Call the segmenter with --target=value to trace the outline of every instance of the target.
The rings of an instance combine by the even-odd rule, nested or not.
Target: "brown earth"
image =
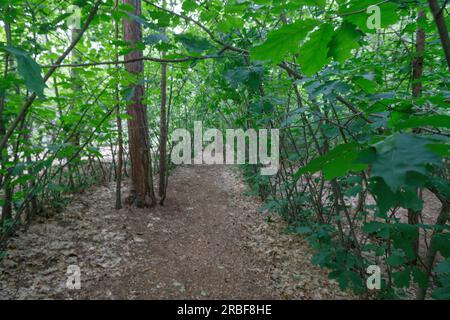
[[[9,243],[6,258],[0,262],[0,299],[343,299],[352,298],[349,294],[341,292],[334,281],[328,280],[326,271],[310,265],[310,249],[301,237],[284,234],[284,221],[273,215],[268,223],[267,215],[256,211],[261,204],[256,198],[245,195],[246,188],[237,169],[229,166],[185,166],[177,168],[170,178],[169,193],[165,205],[146,209],[125,208],[117,211],[113,209],[114,201],[114,183],[96,187],[77,196],[63,213],[33,223],[27,231],[21,231]],[[80,266],[82,287],[79,291],[66,289],[66,272],[69,265]]]

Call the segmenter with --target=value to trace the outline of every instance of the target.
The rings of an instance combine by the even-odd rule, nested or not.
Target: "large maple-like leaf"
[[[381,177],[394,192],[406,184],[407,173],[414,172],[426,175],[428,171],[427,165],[432,164],[439,165],[441,162],[441,157],[427,146],[433,143],[431,140],[412,134],[396,134],[376,145],[376,156],[372,164],[372,177]]]
[[[302,20],[291,24],[285,25],[280,28],[269,33],[266,41],[252,50],[251,57],[254,60],[269,60],[276,64],[283,60],[284,56],[288,53],[298,53],[300,41],[304,39],[309,31],[313,29],[316,24],[315,20]]]

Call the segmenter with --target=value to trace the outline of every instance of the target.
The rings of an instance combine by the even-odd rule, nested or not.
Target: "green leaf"
[[[308,234],[312,232],[311,228],[306,226],[300,226],[294,229],[295,233],[302,235]]]
[[[345,290],[350,286],[355,289],[357,290],[361,290],[363,286],[363,283],[360,275],[357,273],[353,271],[346,270],[346,271],[341,272],[337,278],[337,280],[341,289],[341,290]]]
[[[450,257],[450,233],[446,232],[448,233],[440,233],[433,236],[433,241],[432,243],[433,247],[441,253],[443,257],[448,258]]]
[[[395,272],[391,275],[393,276],[395,285],[401,288],[405,288],[410,286],[411,275],[411,271],[410,268],[405,268],[404,270]]]
[[[372,163],[372,177],[379,177],[383,179],[390,188],[394,191],[405,185],[408,172],[415,172],[425,175],[428,173],[427,164],[432,164],[439,165],[441,162],[441,158],[426,146],[432,142],[425,138],[411,134],[395,134],[376,145],[377,152],[375,159]]]
[[[433,271],[436,273],[438,279],[438,283],[439,287],[434,290],[432,294],[432,297],[436,299],[446,300],[450,300],[450,259],[447,259],[437,264]]]
[[[238,68],[231,69],[226,71],[224,75],[224,76],[228,82],[229,82],[232,87],[236,87],[240,85],[245,83],[249,78],[250,71],[248,68],[244,67],[236,67]]]
[[[18,65],[18,71],[19,73],[25,81],[27,88],[36,93],[39,97],[44,98],[44,90],[46,86],[41,74],[41,68],[39,64],[29,56],[29,54],[21,49],[9,46],[0,46],[0,50],[5,51],[11,54],[16,58]]]
[[[327,249],[323,249],[314,254],[311,260],[311,263],[315,265],[318,265],[322,267],[326,267],[324,266],[330,261],[331,257],[331,252]]]
[[[184,0],[182,3],[182,8],[184,12],[187,12],[194,11],[198,6],[194,0]]]
[[[426,288],[428,284],[428,278],[424,271],[422,270],[418,267],[413,267],[412,270],[413,279],[416,284],[421,288]]]
[[[157,25],[162,28],[165,28],[170,26],[173,16],[171,16],[171,14],[157,10],[155,11],[150,11],[149,14],[152,19],[156,19],[157,21]],[[144,20],[144,25],[151,27],[151,24],[148,24],[146,20],[145,19],[141,19]]]
[[[350,23],[343,22],[341,26],[335,31],[331,40],[329,44],[329,51],[328,55],[332,57],[337,61],[342,64],[346,60],[352,56],[351,50],[359,48],[359,41],[361,38],[362,34],[356,30],[354,25]]]
[[[390,25],[398,21],[399,17],[397,12],[398,8],[398,5],[392,2],[382,3],[378,0],[360,0],[356,1],[349,1],[344,5],[340,6],[339,13],[344,16],[344,20],[348,22],[352,23],[360,28],[364,32],[372,33],[376,32],[376,29],[368,29],[368,21],[372,20],[374,16],[374,13],[368,13],[368,8],[373,5],[377,5],[380,9],[380,28],[385,28]]]
[[[219,22],[217,26],[218,30],[225,33],[230,32],[232,29],[237,28],[235,29],[240,29],[244,26],[244,22],[241,17],[229,16],[230,15],[226,16]]]
[[[393,253],[395,254],[391,254],[387,259],[386,257],[386,263],[391,266],[395,267],[403,265],[406,261],[403,256],[396,253]]]
[[[437,265],[434,269],[433,271],[438,274],[450,274],[450,259],[446,259],[438,264]]]
[[[131,12],[123,11],[126,15],[128,20],[130,20],[140,24],[143,26],[148,27],[152,26],[152,24],[151,23],[141,16],[136,15],[133,13],[132,12],[134,12],[134,6],[132,11],[131,9]],[[162,25],[161,27],[163,27]]]
[[[420,212],[423,208],[423,202],[417,195],[415,188],[410,188],[412,190],[408,190],[409,188],[407,189],[403,191],[397,192],[397,196],[399,199],[398,203],[401,204],[402,207],[407,209],[411,209],[416,212]]]
[[[397,122],[395,123],[394,127],[396,130],[410,128],[417,128],[429,126],[435,128],[445,128],[450,129],[450,115],[432,115],[430,116],[415,116],[403,121]]]
[[[167,36],[163,33],[154,33],[150,34],[143,39],[143,42],[147,45],[152,45],[156,44],[160,42],[164,42],[165,43],[169,42],[169,40]]]
[[[324,7],[326,3],[326,0],[295,0],[297,1],[292,1],[294,4],[304,6],[313,6]]]
[[[410,260],[414,260],[416,257],[414,250],[414,244],[416,240],[417,240],[419,236],[419,232],[417,227],[409,224],[397,223],[392,226],[391,236],[393,247],[403,250],[403,251]]]
[[[441,300],[450,300],[450,285],[443,288],[437,288],[437,289],[433,291],[432,296],[434,299]],[[450,277],[448,278],[449,279],[450,279]],[[449,280],[448,281],[450,282]]]
[[[321,70],[330,60],[328,53],[329,48],[328,45],[333,35],[333,26],[330,24],[322,24],[319,29],[318,29],[311,34],[310,39],[306,41],[303,45],[300,50],[300,55],[298,60],[301,66],[302,73],[307,76],[311,76],[315,73]]]
[[[238,67],[233,69],[227,70],[224,75],[225,78],[234,89],[244,84],[248,86],[253,89],[257,89],[262,82],[263,68],[257,67]]]
[[[450,186],[447,180],[440,177],[434,176],[429,178],[429,184],[435,188],[444,196],[448,198],[450,198]]]
[[[313,160],[305,166],[301,168],[294,174],[294,178],[297,179],[303,174],[308,172],[310,173],[314,173],[320,170],[323,170],[326,180],[331,180],[337,177],[345,175],[349,170],[360,171],[366,168],[366,164],[357,163],[356,161],[359,155],[358,144],[354,142],[346,144],[343,144],[336,147],[325,155],[317,158]]]
[[[370,234],[375,234],[380,237],[386,239],[390,238],[391,225],[389,224],[384,223],[376,221],[372,221],[364,224],[363,229],[362,227],[363,232]]]
[[[291,24],[285,25],[278,29],[270,32],[267,37],[267,40],[262,44],[253,48],[251,52],[251,60],[271,61],[275,64],[281,62],[287,53],[294,53],[298,52],[299,45],[300,41],[304,39],[309,31],[313,29],[316,24],[315,20],[303,20]]]
[[[430,149],[430,150],[436,154],[441,156],[442,157],[449,157],[450,155],[450,145],[447,141],[447,143],[432,143],[426,146]]]
[[[175,39],[181,43],[190,53],[201,53],[211,48],[211,45],[208,40],[199,37],[188,33],[184,34],[180,34],[175,36]]]
[[[376,92],[377,83],[375,81],[371,80],[369,76],[357,76],[352,79],[352,80],[356,85],[367,93],[372,94]]]

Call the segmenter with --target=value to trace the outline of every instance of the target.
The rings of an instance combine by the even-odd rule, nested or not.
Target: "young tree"
[[[3,173],[0,176],[0,185],[4,185],[4,191],[3,202],[0,221],[0,227],[2,227],[5,221],[12,218],[12,204],[13,190],[10,184],[10,179],[8,173],[5,177]],[[6,123],[4,113],[6,97],[6,90],[2,89],[0,93],[0,136],[3,137],[6,132]],[[10,70],[13,66],[13,60],[9,53],[5,54],[4,78],[6,79]],[[6,22],[4,27],[8,45],[12,45],[11,32],[11,27],[10,23]],[[2,161],[1,165],[2,169],[6,171],[5,166],[8,160],[8,150],[9,149],[5,148],[2,153],[0,157]]]
[[[422,87],[422,79],[424,64],[425,36],[425,30],[420,26],[421,20],[425,18],[425,14],[424,10],[420,9],[418,15],[417,20],[418,26],[416,34],[415,56],[412,63],[412,97],[417,98],[421,95]],[[419,224],[419,218],[421,214],[421,210],[417,211],[410,208],[408,210],[408,221],[411,225],[415,225]],[[419,254],[419,238],[417,238],[414,243],[414,251],[417,257]],[[418,133],[421,131],[416,128],[414,132]],[[417,262],[417,258],[412,261],[415,265]]]
[[[73,95],[72,110],[76,113],[77,105],[77,98],[80,94],[82,87],[80,81],[79,73],[77,68],[71,68],[70,72],[70,76],[72,81],[72,89]],[[68,173],[69,185],[71,189],[75,188],[74,174],[74,170],[79,164],[80,157],[78,157],[68,164]],[[74,132],[72,135],[73,125],[69,125],[64,128],[71,137],[69,143],[73,145],[74,147],[79,148],[80,144],[80,136],[79,132]],[[81,31],[79,25],[72,25],[71,28],[71,41],[74,41],[79,35]],[[76,64],[82,62],[82,58],[79,51],[75,50],[71,51],[72,62]]]
[[[122,121],[120,113],[120,102],[119,85],[117,84],[115,88],[115,95],[117,103],[116,108],[116,119],[118,134],[118,158],[117,162],[116,175],[116,201],[115,208],[118,210],[122,208],[121,187],[122,182],[123,160],[123,136]],[[114,23],[115,39],[118,40],[119,38],[119,22],[115,21]],[[115,10],[119,10],[118,9],[119,0],[115,0]],[[119,56],[116,52],[116,60],[119,61]],[[115,66],[117,70],[121,67],[117,64]]]
[[[143,102],[144,88],[142,81],[144,66],[142,60],[125,64],[126,70],[130,73],[136,76],[136,80],[132,87],[132,96],[131,101],[127,107],[128,121],[129,149],[131,164],[131,187],[130,194],[127,200],[128,203],[141,207],[152,205],[156,202],[153,187],[151,161],[151,153],[148,129],[147,112],[146,107]],[[123,20],[123,36],[125,41],[132,47],[142,40],[142,32],[140,24],[130,17]],[[134,9],[133,15],[141,15],[141,0],[123,0],[123,4],[133,5]],[[141,49],[136,49],[125,55],[125,60],[131,60],[140,59],[143,55]]]
[[[161,82],[161,98],[160,131],[160,140],[159,147],[160,151],[159,166],[159,195],[161,199],[160,202],[161,206],[163,204],[166,196],[166,158],[167,140],[166,113],[167,91],[167,67],[166,63],[162,63]],[[165,58],[165,54],[163,51],[162,57]]]

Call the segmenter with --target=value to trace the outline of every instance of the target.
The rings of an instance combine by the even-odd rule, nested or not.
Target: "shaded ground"
[[[0,299],[30,299],[34,298],[67,299],[131,299],[135,298],[150,299],[335,299],[348,298],[347,294],[341,292],[333,281],[328,280],[326,272],[310,265],[310,250],[301,238],[283,234],[284,223],[275,216],[272,223],[266,223],[263,215],[256,210],[260,205],[257,199],[245,195],[246,189],[237,170],[228,166],[187,166],[178,168],[171,177],[166,205],[147,209],[124,208],[118,211],[114,210],[114,184],[97,187],[78,196],[64,212],[51,218],[33,223],[29,230],[20,232],[9,244],[6,258],[0,264]],[[80,266],[82,287],[79,291],[66,289],[67,267],[74,264]]]

